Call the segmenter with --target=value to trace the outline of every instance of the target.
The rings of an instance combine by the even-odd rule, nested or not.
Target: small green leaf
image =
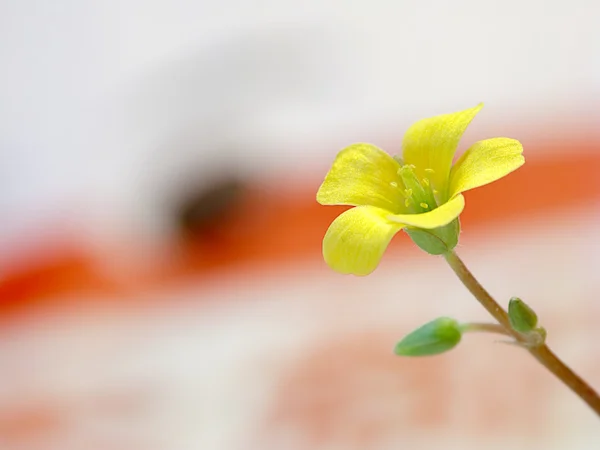
[[[509,302],[508,312],[510,324],[514,330],[523,333],[528,333],[532,331],[536,328],[538,322],[538,318],[536,314],[527,304],[517,297],[513,297]]]
[[[399,342],[395,345],[395,354],[403,356],[426,356],[433,355],[445,352],[456,346],[461,341],[461,331],[458,322],[452,318],[444,317],[440,317],[422,326],[406,336]]]

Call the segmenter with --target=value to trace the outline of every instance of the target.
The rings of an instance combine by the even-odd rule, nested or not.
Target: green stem
[[[469,323],[460,324],[460,328],[462,333],[469,332],[485,332],[501,334],[511,336],[501,325],[492,323],[469,322]]]
[[[513,330],[509,321],[508,314],[481,285],[453,250],[444,255],[447,262],[464,285],[480,303],[499,323],[508,335],[513,336],[518,342],[523,343],[525,348],[545,367],[557,377],[594,410],[596,414],[600,416],[600,396],[579,376],[556,356],[545,343],[533,346],[526,336]]]

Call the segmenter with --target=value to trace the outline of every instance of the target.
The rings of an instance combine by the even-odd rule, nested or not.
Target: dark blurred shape
[[[245,185],[239,178],[231,176],[218,179],[207,186],[188,188],[182,193],[173,206],[175,219],[179,230],[182,235],[190,237],[195,236],[199,237],[218,228],[223,222],[229,222],[234,219],[234,211],[242,204]]]

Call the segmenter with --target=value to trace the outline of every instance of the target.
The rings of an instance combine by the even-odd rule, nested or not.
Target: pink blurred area
[[[0,82],[0,318],[0,449],[46,450],[325,449],[457,448],[464,449],[598,449],[600,438],[595,414],[525,353],[495,337],[470,335],[453,351],[434,358],[404,359],[392,355],[394,344],[407,332],[440,315],[469,321],[488,318],[441,260],[421,253],[399,234],[376,273],[364,278],[337,275],[324,265],[320,253],[322,235],[340,209],[320,207],[313,198],[337,150],[355,141],[371,141],[392,153],[399,152],[403,132],[416,119],[487,103],[465,135],[460,150],[480,139],[496,136],[515,137],[524,143],[527,165],[502,181],[468,194],[459,253],[501,304],[517,294],[534,307],[549,332],[549,345],[593,386],[600,388],[600,366],[597,354],[600,280],[597,275],[600,138],[596,129],[600,63],[595,57],[600,36],[595,23],[600,7],[593,1],[486,4],[469,0],[454,2],[191,2],[128,1],[42,3],[28,0],[0,4],[0,56],[5,63]]]

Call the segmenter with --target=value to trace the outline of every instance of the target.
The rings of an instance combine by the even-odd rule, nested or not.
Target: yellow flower
[[[366,276],[375,269],[393,236],[402,229],[406,230],[420,247],[435,254],[451,250],[458,241],[458,217],[465,207],[462,192],[496,181],[523,165],[522,145],[514,139],[496,138],[476,142],[452,165],[453,158],[460,138],[471,121],[484,105],[459,112],[421,120],[410,127],[403,138],[403,158],[393,157],[373,145],[362,143],[351,145],[339,153],[317,193],[317,201],[324,205],[347,205],[356,206],[341,214],[330,226],[323,240],[323,256],[328,265],[338,272]]]

